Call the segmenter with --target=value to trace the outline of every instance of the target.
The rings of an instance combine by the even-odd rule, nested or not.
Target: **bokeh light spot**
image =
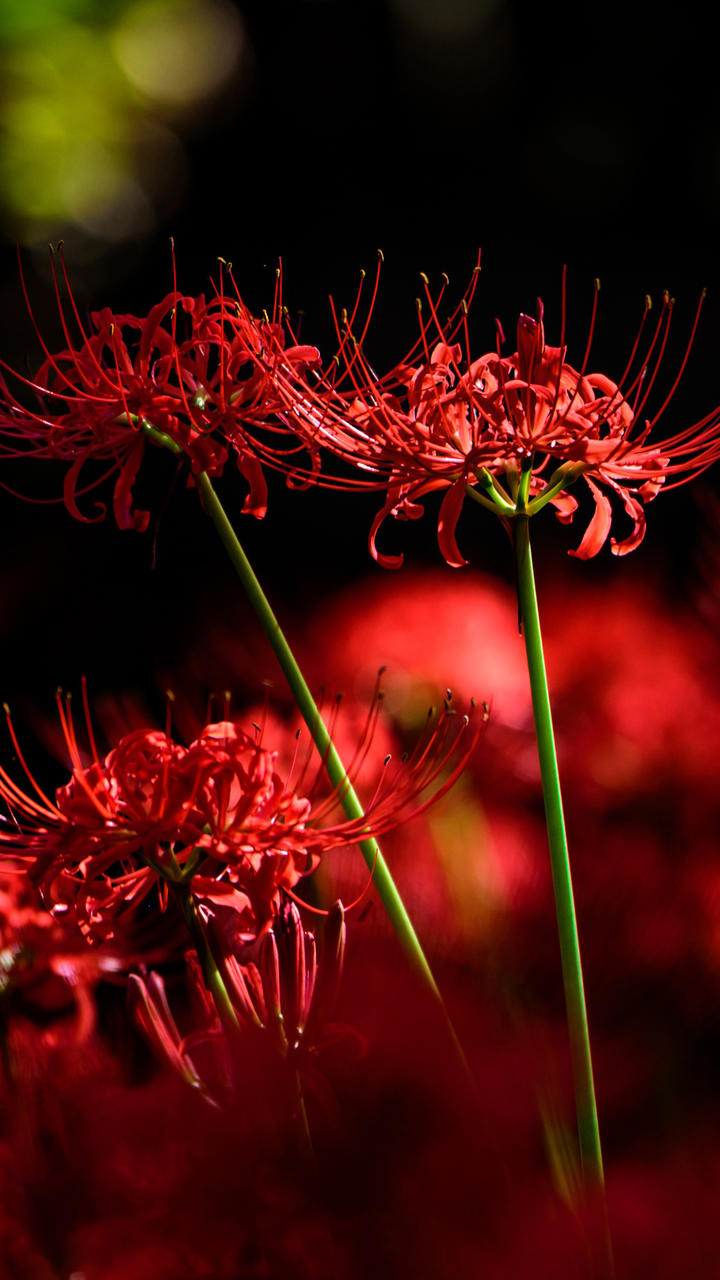
[[[194,129],[205,105],[230,81],[238,68],[252,65],[251,49],[241,18],[228,0],[114,0],[103,7],[90,0],[12,0],[0,7],[0,63],[4,92],[0,108],[0,209],[12,236],[27,244],[65,237],[71,229],[98,243],[137,239],[175,208],[184,188],[187,164],[183,143],[184,126]]]
[[[124,15],[114,34],[113,47],[118,63],[132,84],[156,103],[179,107],[192,104],[213,95],[228,79],[238,65],[245,43],[244,30],[238,12],[220,0],[187,0],[183,4],[173,0],[157,0],[154,4],[141,0]]]
[[[152,226],[154,219],[150,202],[122,156],[115,151],[99,143],[90,142],[76,148],[71,165],[60,183],[60,191],[68,215],[72,221],[104,239],[119,240],[141,234]]]

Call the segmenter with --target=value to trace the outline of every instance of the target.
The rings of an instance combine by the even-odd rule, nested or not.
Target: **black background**
[[[596,275],[603,285],[591,366],[618,377],[641,314],[645,294],[669,289],[678,301],[666,369],[666,389],[675,374],[702,287],[709,289],[702,325],[681,390],[661,426],[675,431],[716,407],[720,280],[717,229],[720,198],[720,143],[712,42],[691,6],[667,15],[612,3],[594,8],[430,0],[367,4],[309,1],[239,5],[252,45],[252,71],[231,87],[187,137],[187,183],[174,211],[145,240],[107,249],[75,267],[71,236],[66,246],[79,305],[143,313],[171,287],[169,237],[175,239],[180,287],[189,294],[206,291],[219,254],[231,260],[247,301],[259,308],[270,300],[276,259],[282,255],[288,305],[303,312],[303,337],[327,348],[333,341],[326,295],[352,300],[361,266],[372,272],[379,247],[385,256],[382,286],[368,348],[374,364],[386,368],[413,341],[420,270],[436,282],[445,270],[458,297],[482,248],[484,264],[471,322],[476,351],[493,346],[496,315],[512,341],[517,314],[545,300],[548,340],[557,339],[562,265],[568,265],[569,360],[579,364],[585,345]],[[238,627],[254,632],[221,553],[193,494],[174,482],[171,458],[151,457],[136,488],[154,512],[156,537],[119,532],[111,523],[80,527],[60,505],[31,505],[4,495],[3,688],[7,696],[46,701],[57,684],[73,685],[84,671],[96,689],[155,682],[214,619],[236,609]],[[270,512],[262,524],[241,516],[242,481],[228,475],[221,492],[280,614],[296,634],[321,600],[360,576],[382,572],[369,559],[365,537],[378,500],[328,493],[290,494],[279,477],[271,480]],[[578,542],[583,528],[563,529],[547,514],[536,523],[541,581],[561,571],[572,585],[614,574],[660,577],[669,601],[694,592],[702,571],[710,479],[659,498],[649,510],[648,535],[641,549],[619,564],[606,549],[591,565],[569,561],[564,551]],[[17,367],[38,362],[38,349],[19,289],[11,227],[3,246],[2,335],[5,359]],[[509,578],[510,553],[501,528],[473,509],[461,522],[460,542],[480,567]],[[433,503],[422,523],[388,528],[384,545],[415,563],[439,564]],[[59,334],[42,253],[24,251],[34,308],[45,333]],[[25,494],[58,496],[58,472],[29,464],[4,473]]]

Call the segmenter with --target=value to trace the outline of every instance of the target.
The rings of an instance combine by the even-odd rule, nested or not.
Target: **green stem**
[[[531,552],[528,516],[519,514],[514,523],[518,592],[529,674],[542,782],[560,946],[563,978],[571,1049],[581,1165],[587,1183],[604,1186],[604,1178],[580,951],[569,858],[548,688],[545,667]]]
[[[295,700],[321,756],[329,779],[338,792],[338,799],[347,817],[352,821],[364,818],[364,811],[320,714],[319,710],[276,617],[207,473],[202,471],[195,478],[206,510],[213,522],[283,671]],[[401,896],[375,838],[370,837],[358,843],[363,857],[373,874],[373,882],[394,931],[411,966],[436,1003],[454,1046],[465,1075],[471,1079],[470,1069],[434,977]],[[141,425],[148,438],[178,456],[184,452],[177,442],[144,420]]]
[[[364,818],[363,809],[320,714],[319,710],[276,617],[207,474],[203,472],[196,478],[207,512],[212,520],[272,647],[325,766],[329,779],[338,792],[338,798],[347,817],[352,821]],[[437,999],[442,999],[412,924],[390,872],[375,840],[369,837],[359,845],[368,868],[374,868],[373,882],[398,937],[413,966]]]
[[[468,482],[466,485],[466,493],[474,501],[497,516],[498,512],[498,505],[494,498],[487,497],[484,493],[479,493],[475,487]],[[514,508],[508,507],[509,512],[514,512]]]
[[[539,492],[532,501],[528,502],[526,508],[527,514],[531,516],[537,513],[550,501],[560,493],[570,487],[583,472],[583,464],[565,464],[556,470],[549,479],[544,489]]]
[[[489,508],[496,514],[500,513],[509,516],[514,516],[516,508],[509,496],[486,468],[481,468],[476,471],[477,483],[482,487],[485,497],[477,492],[476,488],[468,483],[466,487],[466,492],[472,499]]]

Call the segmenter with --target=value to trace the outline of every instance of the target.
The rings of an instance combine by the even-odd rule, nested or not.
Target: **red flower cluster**
[[[461,304],[446,324],[438,316],[444,287],[434,299],[424,279],[431,320],[425,320],[419,303],[420,338],[404,360],[383,377],[375,374],[362,348],[368,323],[357,336],[352,327],[359,307],[337,327],[340,348],[325,374],[301,375],[284,360],[273,329],[258,360],[281,405],[282,420],[303,439],[312,462],[306,474],[331,487],[386,489],[386,499],[371,528],[370,551],[385,567],[399,567],[403,557],[384,555],[376,549],[376,535],[386,517],[417,518],[422,514],[421,499],[434,490],[444,491],[438,525],[439,545],[447,562],[457,567],[467,563],[457,546],[454,530],[467,492],[505,518],[534,513],[551,501],[563,523],[572,521],[578,502],[564,490],[580,476],[586,479],[596,510],[574,555],[585,559],[596,554],[608,538],[612,521],[611,495],[618,497],[632,523],[632,532],[622,540],[611,539],[612,552],[621,556],[634,549],[645,535],[644,505],[658,494],[695,476],[720,457],[720,415],[718,411],[660,441],[649,438],[678,386],[695,332],[699,309],[682,366],[661,406],[651,418],[644,415],[667,345],[673,302],[666,294],[653,333],[641,352],[649,301],[624,374],[616,384],[603,374],[586,372],[593,330],[580,369],[567,363],[564,332],[557,348],[545,344],[541,302],[535,318],[520,315],[515,353],[502,355],[503,332],[498,324],[498,350],[473,358],[470,349],[467,315],[478,272]],[[355,469],[355,475],[320,475],[321,449]],[[521,472],[532,472],[527,492],[518,505]],[[288,455],[285,466],[300,475],[296,452]]]
[[[77,499],[115,473],[113,509],[119,527],[145,529],[149,513],[133,509],[132,490],[151,427],[188,458],[194,471],[221,472],[231,451],[250,490],[242,510],[262,517],[268,500],[262,462],[284,471],[295,482],[314,481],[337,488],[385,490],[385,500],[370,530],[371,553],[387,567],[398,567],[403,557],[379,553],[375,540],[385,517],[418,518],[427,493],[443,491],[438,527],[439,545],[448,564],[465,565],[454,534],[466,493],[504,518],[535,513],[550,501],[563,523],[572,521],[578,504],[566,489],[583,476],[596,508],[574,556],[594,556],[608,539],[613,519],[612,497],[618,498],[633,526],[628,536],[610,542],[618,556],[633,550],[644,537],[646,502],[703,471],[720,456],[720,416],[717,410],[675,434],[655,441],[651,434],[673,396],[686,364],[698,317],[677,376],[653,417],[645,416],[667,345],[673,302],[666,294],[654,329],[643,347],[649,300],[626,368],[618,382],[587,370],[594,322],[580,368],[567,363],[564,330],[558,347],[546,345],[540,303],[535,318],[520,315],[515,353],[503,355],[501,326],[495,351],[472,358],[467,319],[478,271],[457,310],[445,324],[438,316],[445,285],[434,299],[425,278],[429,321],[419,305],[420,337],[405,358],[384,376],[376,376],[362,348],[371,316],[355,331],[359,303],[338,323],[339,350],[323,373],[317,348],[300,345],[284,321],[280,272],[271,316],[258,321],[221,278],[213,299],[180,295],[176,287],[143,318],[100,310],[84,327],[63,267],[68,306],[55,285],[66,348],[53,355],[38,333],[46,358],[33,379],[12,375],[37,394],[40,408],[32,412],[4,385],[0,394],[0,456],[57,458],[69,464],[63,493],[69,512],[81,520],[103,518],[81,514]],[[322,449],[355,470],[342,475],[322,474]],[[100,474],[86,480],[85,467],[91,460],[101,465]],[[529,484],[519,497],[522,472],[530,472]]]
[[[64,304],[52,257],[59,313],[67,347],[52,354],[40,333],[25,293],[28,310],[46,358],[31,380],[4,366],[16,381],[36,394],[40,407],[32,411],[0,380],[0,457],[57,459],[69,464],[64,483],[64,501],[71,515],[86,522],[104,518],[104,504],[96,516],[83,515],[76,500],[115,474],[113,509],[119,528],[146,529],[150,514],[133,508],[132,491],[148,439],[142,427],[151,427],[167,436],[188,458],[195,472],[221,473],[231,450],[250,489],[242,510],[261,518],[267,506],[267,488],[250,429],[272,416],[272,395],[250,361],[248,344],[257,340],[235,301],[224,294],[222,284],[209,303],[204,296],[188,297],[174,289],[143,317],[114,314],[108,307],[91,314],[89,326],[84,325],[62,264],[68,302]],[[283,351],[283,361],[298,373],[320,358],[314,347],[285,347],[282,326],[272,325],[273,340]],[[99,464],[101,474],[86,478],[87,463]]]
[[[29,866],[29,874],[57,915],[70,914],[91,942],[121,935],[158,896],[165,906],[170,885],[188,885],[196,900],[231,902],[241,912],[250,937],[266,928],[276,912],[280,889],[291,890],[302,876],[311,872],[328,849],[352,845],[400,825],[451,786],[477,741],[477,731],[464,735],[470,717],[457,717],[448,704],[413,752],[394,769],[386,768],[362,819],[332,821],[339,802],[336,792],[320,797],[322,769],[309,779],[309,757],[292,768],[284,781],[277,771],[278,752],[264,747],[261,729],[250,733],[228,720],[208,725],[187,748],[160,730],[137,730],[126,735],[104,758],[99,757],[87,715],[91,764],[83,763],[68,705],[58,699],[60,717],[73,767],[72,779],[49,799],[27,768],[8,715],[13,743],[33,789],[27,793],[0,767],[0,792],[14,820],[0,825],[0,851]],[[356,762],[361,765],[368,740],[361,743]]]

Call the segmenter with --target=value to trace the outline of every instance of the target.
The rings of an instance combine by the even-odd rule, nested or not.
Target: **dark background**
[[[492,347],[496,315],[511,340],[517,315],[544,297],[549,342],[557,335],[562,266],[568,265],[569,360],[581,362],[596,275],[603,285],[591,366],[619,377],[646,295],[669,289],[679,300],[664,373],[668,387],[682,355],[700,290],[709,287],[704,318],[684,382],[663,424],[670,433],[716,407],[720,264],[717,248],[720,159],[712,45],[692,6],[667,17],[612,3],[601,9],[527,6],[500,0],[399,0],[362,4],[308,0],[237,5],[244,24],[244,53],[238,68],[212,100],[172,121],[185,157],[171,199],[159,200],[144,234],[103,240],[61,223],[30,228],[11,210],[5,213],[1,325],[4,359],[17,368],[37,365],[40,352],[20,294],[14,242],[19,237],[36,316],[49,341],[60,337],[42,240],[63,238],[78,305],[144,314],[171,286],[169,237],[174,236],[181,290],[205,292],[219,254],[231,260],[247,301],[258,308],[270,301],[276,260],[282,255],[288,305],[303,314],[303,337],[327,348],[333,341],[326,295],[352,300],[361,266],[372,272],[379,247],[385,256],[381,294],[367,347],[380,368],[400,357],[414,338],[418,272],[447,273],[458,298],[481,248],[483,268],[471,322],[476,351]],[[117,532],[110,520],[89,529],[75,524],[61,505],[31,505],[6,496],[2,502],[5,554],[3,689],[44,701],[57,683],[73,683],[84,670],[95,685],[128,685],[167,669],[217,612],[225,616],[235,588],[193,494],[173,482],[173,461],[154,456],[136,486],[153,511],[156,537]],[[360,576],[382,572],[369,560],[365,538],[378,499],[323,493],[290,494],[276,476],[266,521],[240,520],[244,540],[284,619],[299,633],[305,616],[326,596]],[[541,579],[561,570],[571,583],[617,574],[660,577],[670,600],[693,593],[704,574],[709,480],[658,499],[650,509],[644,546],[619,565],[605,549],[593,564],[575,564],[564,553],[579,541],[581,528],[561,529],[549,514],[536,522]],[[477,564],[508,578],[511,562],[502,529],[474,510],[465,514],[459,538]],[[438,564],[433,503],[422,523],[387,528],[384,544],[416,563]],[[58,472],[27,464],[5,469],[6,481],[25,495],[58,496]],[[221,487],[229,512],[239,514],[243,482],[229,475]]]
[[[64,345],[47,264],[47,241],[62,239],[79,308],[144,314],[171,289],[170,237],[174,236],[180,288],[190,296],[208,290],[220,255],[231,260],[248,304],[268,305],[279,255],[291,314],[303,311],[302,338],[333,349],[327,295],[350,302],[362,267],[373,272],[379,247],[385,256],[380,297],[365,349],[376,368],[391,367],[415,339],[420,270],[460,297],[481,247],[483,267],[470,321],[475,351],[492,348],[498,316],[512,345],[517,315],[545,299],[548,342],[558,341],[562,268],[568,267],[568,360],[579,365],[586,345],[595,277],[603,284],[590,367],[617,379],[624,367],[648,291],[657,303],[666,287],[678,302],[657,396],[660,404],[681,362],[702,288],[709,292],[687,373],[659,429],[671,435],[718,407],[720,139],[716,46],[696,7],[522,5],[501,0],[319,0],[282,4],[259,1],[235,6],[244,23],[244,53],[235,72],[203,107],[164,115],[156,103],[129,97],[123,109],[171,131],[175,156],[141,229],[104,236],[68,217],[33,219],[5,201],[0,298],[0,357],[17,369],[36,367],[42,356],[19,286],[15,242],[19,240],[35,317],[49,344]],[[641,1258],[618,1275],[711,1275],[716,1256],[720,886],[717,872],[720,572],[717,480],[713,471],[649,505],[646,541],[627,558],[571,559],[585,525],[564,528],[546,511],[532,526],[567,809],[618,1255]],[[408,568],[393,577],[370,560],[366,538],[379,496],[288,491],[281,476],[270,477],[270,511],[262,522],[240,515],[245,485],[231,467],[217,487],[312,683],[348,693],[380,630],[402,679],[417,681],[416,704],[451,682],[459,701],[475,694],[493,703],[486,738],[429,835],[415,824],[395,848],[393,865],[424,940],[457,969],[448,983],[481,1065],[479,1093],[519,1171],[534,1163],[538,1179],[510,1183],[509,1242],[523,1254],[520,1275],[544,1257],[546,1163],[537,1120],[537,1096],[567,1049],[529,701],[515,622],[510,548],[501,524],[475,507],[463,513],[457,537],[474,567],[450,571],[436,547],[437,501],[419,522],[386,525],[382,546],[405,554]],[[0,699],[10,700],[27,757],[48,790],[68,778],[52,697],[58,684],[75,692],[86,675],[102,751],[133,723],[163,724],[168,685],[203,717],[208,693],[232,689],[236,706],[257,706],[264,678],[282,708],[283,681],[208,521],[167,454],[149,449],[135,488],[137,505],[153,512],[145,535],[74,522],[61,503],[62,474],[50,464],[0,462],[0,481],[35,502],[0,493]],[[470,1157],[504,1195],[495,1160],[476,1152],[463,1115],[460,1161],[443,1139],[419,1167],[394,1092],[390,1130],[381,1106],[369,1146],[363,1112],[341,1155],[351,1178],[366,1178],[354,1206],[385,1194],[373,1163],[398,1150],[398,1200],[447,1242],[484,1218],[460,1195],[463,1223],[446,1209]],[[0,24],[17,19],[0,59],[7,104],[20,83],[16,51],[43,76],[62,39],[46,15],[61,11],[83,30],[110,24],[132,9],[126,0],[5,0]],[[366,1004],[404,1034],[388,978],[403,971],[381,951],[369,986],[363,956],[373,954],[378,908],[351,943]],[[73,93],[79,134],[100,106],[77,89],[87,68],[76,60],[58,78],[57,114]],[[406,1041],[421,1070],[435,1071],[426,1026]],[[43,167],[21,148],[19,165],[38,184],[66,155],[48,153]],[[0,103],[0,169],[15,117]],[[168,51],[181,0],[166,3]],[[526,1118],[518,1117],[516,1078],[527,1082]],[[384,1201],[375,1217],[384,1238],[393,1217]],[[22,779],[6,736],[0,757]],[[567,1073],[558,1094],[573,1125]],[[460,583],[474,600],[470,626]]]

